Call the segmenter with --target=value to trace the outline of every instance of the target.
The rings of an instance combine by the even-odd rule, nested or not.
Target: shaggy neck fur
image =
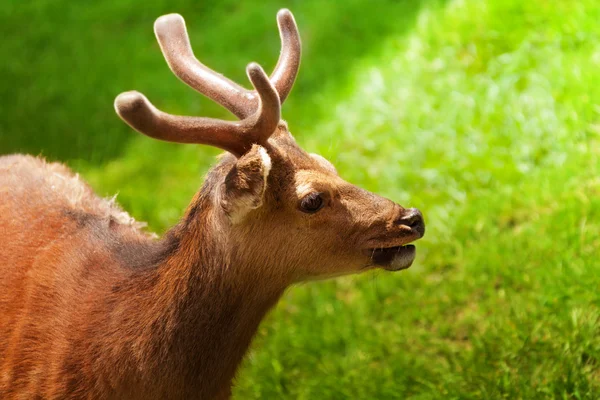
[[[229,239],[221,221],[216,222],[210,196],[203,196],[201,192],[189,208],[182,222],[165,235],[158,245],[161,260],[155,269],[130,276],[128,285],[140,298],[135,307],[141,320],[120,322],[130,324],[131,332],[139,332],[129,345],[138,350],[132,354],[133,366],[142,386],[148,388],[153,386],[154,396],[167,386],[166,397],[204,398],[227,397],[232,379],[261,321],[269,309],[274,306],[287,285],[283,283],[267,286],[257,281],[257,266],[245,265],[235,258],[241,252]],[[122,336],[115,339],[123,345]],[[120,296],[128,301],[132,303],[128,296]],[[136,397],[140,392],[130,394]]]

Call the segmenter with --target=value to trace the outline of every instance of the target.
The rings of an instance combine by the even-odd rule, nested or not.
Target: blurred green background
[[[254,60],[271,70],[280,50],[274,15],[281,6],[293,10],[303,38],[304,53],[299,79],[282,112],[296,138],[306,149],[329,158],[347,180],[404,204],[422,209],[429,231],[418,247],[417,264],[401,274],[379,272],[293,287],[263,324],[236,381],[235,398],[361,399],[600,398],[600,4],[595,0],[507,0],[305,1],[206,2],[187,0],[138,1],[3,0],[0,15],[0,153],[26,152],[65,162],[83,175],[102,196],[118,195],[119,202],[139,220],[146,220],[159,233],[177,221],[218,152],[213,149],[156,142],[132,131],[113,114],[112,101],[119,92],[137,88],[162,109],[174,113],[230,118],[228,114],[178,81],[169,71],[152,34],[153,19],[166,12],[178,12],[185,16],[196,55],[209,66],[245,84],[244,65]]]

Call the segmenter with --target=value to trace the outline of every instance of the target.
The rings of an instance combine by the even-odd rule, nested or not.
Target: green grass
[[[287,6],[295,13],[304,38],[305,54],[298,83],[283,112],[302,146],[330,158],[347,180],[423,211],[429,230],[419,246],[416,265],[401,274],[376,273],[302,285],[289,290],[275,311],[264,322],[236,383],[235,398],[361,399],[536,398],[592,399],[600,397],[600,18],[600,5],[594,0],[569,1],[472,0],[379,2],[378,8],[367,2],[269,1],[241,6],[232,1],[209,6],[192,1],[156,2],[140,11],[138,1],[105,2],[91,6],[62,1],[40,1],[26,6],[11,0],[0,8],[1,23],[0,150],[39,152],[74,165],[103,196],[117,192],[122,205],[160,232],[177,220],[214,158],[215,150],[158,143],[132,133],[113,115],[111,103],[117,92],[133,88],[143,91],[160,106],[172,112],[226,116],[171,76],[152,39],[151,21],[163,12],[178,11],[186,16],[196,53],[210,65],[243,82],[244,63],[253,59],[270,66],[275,60],[278,44],[273,18],[278,7]],[[22,23],[29,28],[14,36]]]

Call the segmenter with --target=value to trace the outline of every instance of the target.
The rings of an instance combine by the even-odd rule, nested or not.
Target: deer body
[[[0,238],[3,248],[0,263],[0,398],[189,399],[229,398],[232,379],[263,317],[291,283],[362,271],[377,267],[392,270],[408,268],[414,257],[414,247],[407,244],[423,236],[424,226],[419,210],[408,209],[342,181],[329,161],[301,150],[280,118],[280,105],[290,92],[299,64],[300,44],[292,14],[285,10],[278,15],[283,48],[281,57],[270,79],[256,63],[248,66],[248,75],[256,91],[247,91],[210,70],[193,57],[181,16],[171,15],[159,18],[154,28],[170,68],[186,83],[225,106],[241,119],[240,123],[163,114],[137,92],[122,93],[115,102],[116,111],[128,124],[148,136],[177,142],[210,144],[229,151],[209,173],[181,220],[160,239],[150,236],[111,200],[102,199],[66,167],[29,156],[17,155],[0,157]]]
[[[0,318],[0,394],[27,393],[27,397],[58,398],[214,398],[219,391],[226,390],[263,315],[274,305],[285,288],[284,283],[266,287],[243,273],[253,266],[232,265],[232,256],[226,254],[227,238],[216,237],[206,226],[211,224],[211,209],[199,195],[186,217],[160,240],[153,239],[136,228],[117,206],[95,196],[89,188],[60,165],[25,156],[0,157],[1,185],[12,189],[1,205],[1,213],[10,215],[0,234],[0,241],[15,244],[4,249],[1,267]],[[69,198],[52,187],[56,182],[76,198]],[[194,252],[183,251],[188,241],[196,247]]]

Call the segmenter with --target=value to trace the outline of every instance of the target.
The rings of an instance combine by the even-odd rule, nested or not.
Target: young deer
[[[283,50],[271,78],[254,62],[246,68],[254,90],[248,91],[204,66],[193,55],[182,16],[173,14],[158,18],[154,30],[170,69],[188,85],[227,108],[241,120],[232,122],[206,118],[175,116],[159,111],[138,91],[118,95],[114,107],[121,118],[138,131],[152,137],[173,142],[208,144],[228,151],[210,172],[179,223],[158,240],[146,234],[115,203],[99,198],[65,166],[22,155],[0,157],[0,206],[2,254],[0,266],[0,398],[44,398],[51,399],[86,398],[153,399],[229,398],[232,379],[262,318],[289,285],[300,281],[334,276],[381,267],[390,271],[410,267],[416,252],[410,243],[424,235],[422,214],[344,182],[325,158],[301,150],[280,117],[280,107],[292,88],[300,62],[300,40],[292,14],[284,9],[277,15]]]

